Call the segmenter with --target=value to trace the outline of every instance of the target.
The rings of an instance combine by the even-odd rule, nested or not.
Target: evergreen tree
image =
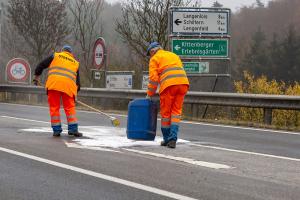
[[[299,57],[300,49],[300,43],[299,36],[296,35],[296,33],[295,29],[293,25],[290,25],[287,35],[287,37],[283,40],[282,47],[282,58],[280,74],[282,76],[282,80],[289,82],[298,81],[299,79],[299,73],[300,61]]]
[[[282,45],[278,40],[278,36],[275,32],[273,35],[272,41],[270,43],[269,48],[270,66],[271,66],[270,73],[270,78],[278,80],[278,81],[282,79],[284,74],[282,71],[283,68],[281,67],[283,63],[282,54]]]
[[[223,5],[217,1],[214,2],[212,7],[216,8],[220,8],[224,6]]]
[[[259,8],[264,8],[264,5],[261,0],[256,0],[256,3]]]
[[[248,70],[249,71],[253,74],[257,76],[266,75],[268,75],[269,57],[268,59],[266,44],[265,46],[266,41],[266,37],[264,33],[261,29],[261,27],[259,27],[257,31],[253,34],[252,39],[252,43],[250,47],[250,49],[243,61],[242,64],[244,70]]]

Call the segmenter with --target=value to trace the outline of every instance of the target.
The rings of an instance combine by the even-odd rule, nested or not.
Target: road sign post
[[[211,77],[217,76],[220,74],[228,74],[230,66],[230,9],[224,8],[208,8],[186,7],[171,7],[169,11],[169,16],[168,20],[169,28],[169,43],[171,51],[180,56],[184,66],[185,71],[189,74],[190,84],[191,88],[201,91],[211,91],[210,87]],[[227,85],[230,89],[229,83],[225,81],[219,84],[222,86]]]
[[[93,50],[93,60],[94,66],[96,69],[100,69],[105,63],[106,59],[106,47],[104,38],[100,37],[95,42]]]
[[[104,38],[100,37],[95,41],[93,49],[93,67],[94,67],[91,71],[92,78],[91,87],[94,87],[94,84],[99,85],[99,83],[95,83],[100,81],[101,82],[100,84],[103,88],[105,85],[105,80],[107,68],[107,53],[106,44]],[[104,72],[103,76],[105,78],[101,80],[102,72]],[[104,70],[99,70],[104,67]],[[102,81],[102,80],[103,80],[103,84]]]

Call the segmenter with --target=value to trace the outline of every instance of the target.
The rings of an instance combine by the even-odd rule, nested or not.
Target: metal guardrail
[[[188,92],[185,98],[185,103],[190,104],[214,105],[219,106],[247,107],[258,108],[264,108],[265,123],[270,124],[272,120],[272,109],[300,110],[300,96],[276,95],[249,94],[231,93],[203,92]],[[129,100],[139,98],[144,98],[147,92],[143,90],[127,90],[117,89],[93,88],[82,88],[79,93],[79,97],[111,98],[116,99],[127,99]],[[22,93],[33,94],[45,94],[45,90],[43,87],[16,85],[0,85],[0,92]]]

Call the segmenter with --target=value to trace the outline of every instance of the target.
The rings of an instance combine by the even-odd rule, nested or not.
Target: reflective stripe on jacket
[[[67,52],[61,52],[59,53],[55,53],[54,56],[53,60],[49,66],[48,77],[46,84],[47,91],[48,90],[54,90],[63,92],[72,97],[77,95],[77,90],[76,79],[77,73],[79,66],[79,62],[75,60],[72,54]]]
[[[183,85],[181,84],[189,85],[189,82],[184,69],[181,61],[179,57],[175,54],[171,52],[163,50],[158,50],[155,54],[150,60],[149,65],[149,81],[147,94],[150,96],[154,95],[159,84],[160,86],[159,93],[163,92],[167,87],[174,85]]]

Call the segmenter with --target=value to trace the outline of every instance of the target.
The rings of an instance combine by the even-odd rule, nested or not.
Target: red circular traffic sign
[[[93,54],[93,60],[94,66],[98,69],[100,69],[103,65],[105,61],[106,50],[105,45],[105,40],[101,37],[97,39],[94,45]]]
[[[31,71],[29,63],[25,60],[21,58],[13,58],[15,59],[10,60],[7,65],[6,67],[7,81],[12,82],[27,82],[27,80],[30,76]]]

